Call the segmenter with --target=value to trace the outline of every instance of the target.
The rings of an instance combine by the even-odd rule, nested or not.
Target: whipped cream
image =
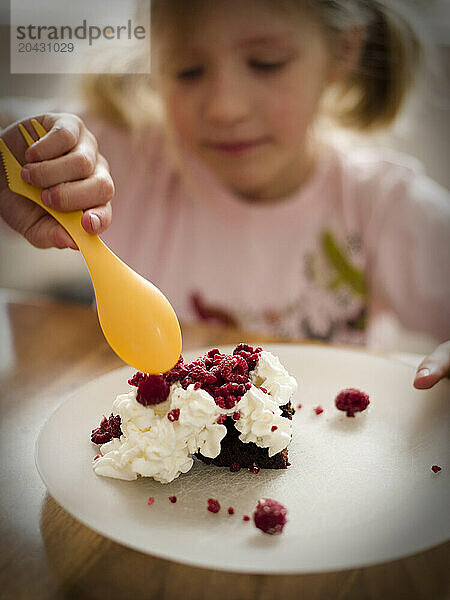
[[[281,416],[281,406],[287,403],[297,388],[296,380],[290,376],[277,357],[264,350],[260,356],[256,367],[250,374],[252,386],[232,409],[221,409],[208,392],[191,384],[185,389],[177,382],[171,385],[168,400],[156,405],[144,406],[136,400],[137,389],[117,396],[113,404],[112,411],[114,415],[120,415],[122,435],[100,446],[101,455],[93,463],[95,474],[133,481],[139,476],[151,477],[162,483],[167,483],[190,470],[193,464],[193,454],[199,452],[206,457],[215,458],[220,454],[222,440],[227,432],[226,426],[216,422],[220,415],[232,415],[236,412],[240,412],[240,419],[234,422],[236,429],[240,432],[239,439],[245,443],[252,442],[263,448],[268,448],[268,455],[272,456],[287,447],[291,439],[291,420]],[[168,419],[168,412],[179,409],[179,420],[172,421]]]

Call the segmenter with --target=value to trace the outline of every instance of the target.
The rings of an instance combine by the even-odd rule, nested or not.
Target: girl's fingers
[[[450,376],[450,340],[442,344],[422,361],[417,370],[414,382],[414,386],[418,389],[426,389],[430,388],[443,378]]]
[[[89,177],[93,172],[95,168],[97,160],[97,149],[82,138],[77,146],[69,153],[50,160],[44,160],[40,162],[28,163],[23,167],[21,175],[26,182],[38,187],[47,188],[54,186],[63,182],[80,180]]]
[[[47,134],[26,150],[25,155],[26,162],[33,162],[53,159],[72,150],[78,143],[84,126],[81,120],[77,116],[68,114],[57,115],[53,114],[47,114],[42,117],[37,118],[48,132]]]
[[[114,194],[114,185],[111,177],[108,171],[101,162],[98,162],[93,173],[90,177],[76,181],[61,183],[44,190],[41,195],[41,199],[45,205],[51,208],[62,211],[85,210],[89,209],[109,203]]]
[[[55,247],[60,249],[67,248],[78,249],[78,247],[64,228],[52,217],[48,213],[44,213],[41,217],[26,230],[24,234],[25,239],[37,248],[44,248]]]
[[[81,223],[83,227],[88,233],[95,234],[100,234],[108,228],[112,219],[112,212],[111,203],[109,202],[105,205],[94,207],[93,209],[85,211],[81,219]]]

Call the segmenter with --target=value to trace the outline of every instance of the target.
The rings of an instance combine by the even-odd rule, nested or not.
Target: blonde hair
[[[412,85],[424,46],[414,22],[397,0],[264,0],[280,9],[286,10],[311,9],[331,42],[340,33],[355,26],[362,26],[365,33],[359,61],[349,77],[330,90],[333,101],[324,104],[341,125],[361,130],[370,130],[390,125],[398,114]],[[149,75],[139,74],[119,75],[104,73],[85,76],[81,89],[91,111],[118,124],[133,128],[139,123],[148,123],[161,117],[162,109]],[[160,31],[168,26],[167,20],[175,16],[179,22],[182,13],[193,15],[193,2],[186,0],[152,0],[152,28]],[[129,70],[133,71],[140,56],[123,57],[119,59],[128,61]],[[212,0],[199,0],[205,3]],[[107,71],[106,64],[102,70]],[[195,4],[198,9],[198,0]]]

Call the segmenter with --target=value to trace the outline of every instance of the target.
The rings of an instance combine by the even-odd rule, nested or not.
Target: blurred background
[[[450,189],[450,172],[448,164],[450,145],[450,0],[425,0],[422,19],[424,31],[436,45],[436,53],[417,85],[407,105],[395,126],[388,134],[352,139],[353,143],[383,145],[412,154],[422,161],[428,174],[444,186]],[[5,226],[0,226],[0,288],[53,295],[60,298],[90,303],[93,297],[89,277],[80,253],[69,250],[37,250]],[[43,111],[67,105],[75,100],[81,75],[34,75],[10,74],[9,0],[0,0],[0,127],[4,127],[17,119]],[[390,324],[385,345],[397,351],[408,350],[425,353],[434,342]],[[415,5],[422,0],[409,0]],[[114,11],[114,0],[110,11]]]

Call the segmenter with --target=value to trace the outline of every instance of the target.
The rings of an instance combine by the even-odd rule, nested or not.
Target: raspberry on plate
[[[256,527],[260,529],[265,533],[272,535],[281,534],[287,521],[287,508],[276,500],[269,498],[263,498],[258,501],[257,506],[253,515],[253,519]]]

